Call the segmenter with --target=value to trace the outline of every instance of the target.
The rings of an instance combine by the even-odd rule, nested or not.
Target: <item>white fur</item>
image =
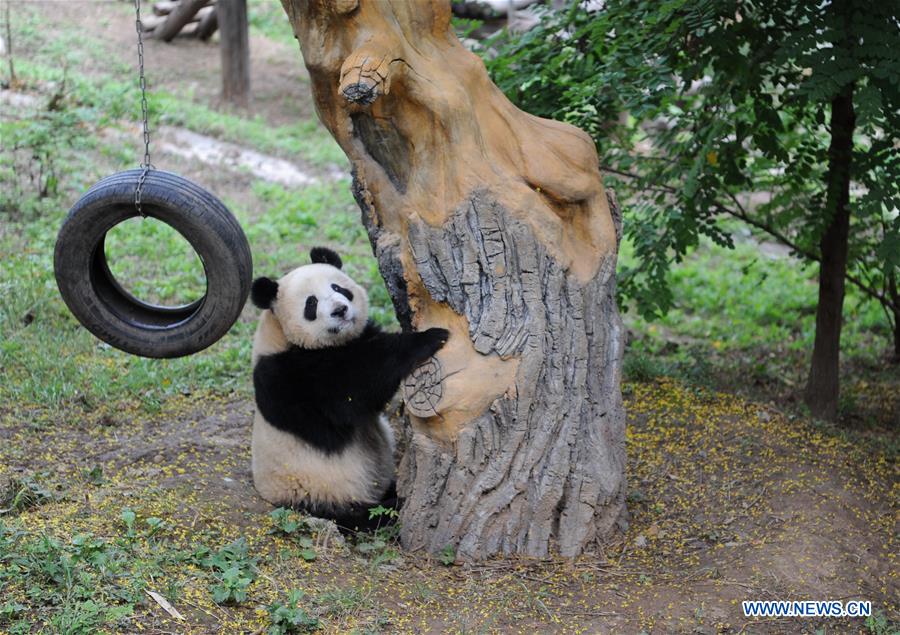
[[[376,425],[383,442],[376,448],[363,447],[360,443],[351,444],[339,453],[327,455],[295,436],[272,426],[256,409],[252,437],[252,469],[254,484],[261,497],[274,504],[332,503],[337,504],[364,501],[379,501],[393,480],[395,438],[384,416],[373,422],[360,422],[364,426]],[[260,357],[285,351],[292,343],[305,348],[319,348],[344,343],[358,336],[365,327],[368,314],[368,300],[365,290],[337,268],[326,264],[313,264],[297,268],[279,280],[278,293],[271,309],[262,312],[254,337],[252,363],[254,369]],[[312,293],[319,301],[316,321],[306,320],[303,315],[306,299]],[[330,314],[339,303],[346,305],[348,310],[344,320],[331,318]],[[354,296],[352,303],[329,287],[333,283],[350,290]]]
[[[381,452],[376,455],[358,444],[350,445],[341,453],[329,456],[311,447],[297,437],[273,427],[257,412],[254,421],[252,440],[252,472],[255,486],[262,498],[274,504],[319,503],[345,504],[355,501],[379,501],[392,481],[394,469],[393,456],[395,444],[393,433],[383,416],[376,422],[386,442]]]
[[[278,292],[271,310],[281,326],[284,336],[291,342],[301,347],[312,349],[342,344],[355,338],[364,330],[368,317],[368,299],[366,291],[340,270],[330,265],[321,263],[298,267],[287,274],[278,281]],[[305,303],[309,295],[315,295],[318,299],[318,313],[315,320],[309,321],[304,316]],[[342,295],[331,288],[334,283],[351,291],[354,300],[349,301]],[[347,306],[347,312],[344,318],[331,317],[332,310],[340,306]]]

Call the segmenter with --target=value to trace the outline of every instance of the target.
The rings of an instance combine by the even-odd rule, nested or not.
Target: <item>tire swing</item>
[[[150,164],[148,115],[143,66],[143,51],[140,0],[135,0],[145,152],[140,168],[116,173],[97,182],[72,207],[59,232],[54,252],[54,271],[59,290],[67,306],[83,326],[100,339],[121,350],[144,357],[169,358],[189,355],[204,349],[222,337],[238,318],[249,293],[252,277],[252,261],[248,242],[238,222],[222,202],[201,187],[177,175],[156,169]],[[106,260],[105,245],[107,233],[118,224],[136,216],[151,217],[166,223],[181,234],[196,252],[203,266],[207,284],[205,295],[192,303],[173,307],[153,305],[137,299],[122,287],[112,274]]]

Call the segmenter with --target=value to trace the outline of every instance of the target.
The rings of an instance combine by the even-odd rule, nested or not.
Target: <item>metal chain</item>
[[[144,71],[144,54],[142,34],[143,30],[140,13],[140,0],[134,0],[136,19],[136,28],[138,40],[139,82],[141,93],[142,123],[143,135],[145,149],[143,161],[141,165],[142,171],[135,191],[134,200],[136,210],[143,218],[147,215],[142,211],[141,202],[142,189],[148,173],[152,168],[150,156],[150,142],[148,106],[146,91],[146,83]]]

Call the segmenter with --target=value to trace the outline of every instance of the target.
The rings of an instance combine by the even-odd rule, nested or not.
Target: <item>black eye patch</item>
[[[336,284],[332,284],[331,287],[334,291],[344,296],[347,300],[352,302],[354,297],[351,291]]]
[[[316,319],[317,311],[318,299],[314,296],[309,296],[306,301],[304,311],[304,317],[309,321],[313,321]]]

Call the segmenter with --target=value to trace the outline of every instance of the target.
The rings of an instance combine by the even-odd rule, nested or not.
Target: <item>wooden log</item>
[[[147,16],[141,16],[141,22],[142,28],[144,32],[152,32],[161,24],[166,21],[167,17],[166,16],[152,15]]]
[[[241,107],[246,107],[249,100],[250,85],[249,31],[246,0],[218,0],[216,7],[217,11],[217,20],[220,31],[220,44],[222,75],[222,95],[223,99]]]
[[[617,208],[603,188],[594,143],[587,134],[567,124],[537,118],[516,109],[491,82],[480,59],[461,46],[450,23],[450,0],[361,1],[357,0],[281,0],[301,45],[319,117],[352,161],[354,194],[402,328],[420,330],[439,325],[451,331],[449,343],[405,383],[403,390],[412,434],[398,473],[398,491],[406,500],[401,512],[401,541],[406,549],[439,552],[450,546],[461,560],[504,554],[575,556],[586,551],[621,525],[625,510],[625,421],[620,389],[623,331],[615,301],[615,266],[621,227]]]
[[[175,38],[186,24],[192,21],[199,10],[206,4],[207,0],[182,0],[179,3],[166,18],[164,22],[154,29],[153,34],[156,38],[168,42]]]
[[[180,0],[160,0],[153,4],[153,12],[155,15],[164,16],[168,15],[180,4]],[[211,6],[215,0],[205,0],[205,6]]]
[[[217,12],[215,6],[208,7],[209,11],[201,19],[197,28],[196,36],[203,41],[207,40],[214,34],[218,27]]]
[[[179,4],[179,0],[161,0],[153,4],[153,13],[158,16],[168,16]]]

